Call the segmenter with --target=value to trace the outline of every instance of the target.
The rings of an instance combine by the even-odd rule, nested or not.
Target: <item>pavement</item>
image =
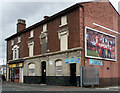
[[[116,92],[114,91],[119,91],[120,89],[120,87],[116,86],[112,87],[100,88],[86,88],[82,87],[68,86],[56,86],[52,85],[40,84],[27,84],[19,83],[7,82],[3,82],[2,85],[2,91],[110,91],[108,92],[112,91]]]

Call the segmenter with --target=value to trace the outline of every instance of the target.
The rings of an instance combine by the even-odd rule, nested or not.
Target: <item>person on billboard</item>
[[[96,53],[98,53],[98,57],[101,56],[101,50],[99,48],[100,39],[100,35],[96,34],[96,38],[95,36],[96,40]]]

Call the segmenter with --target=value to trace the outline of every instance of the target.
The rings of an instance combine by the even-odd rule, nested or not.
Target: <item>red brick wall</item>
[[[79,41],[80,43],[79,34],[79,9],[76,9],[68,13],[67,14],[67,22],[68,22],[67,26],[61,27],[59,27],[60,23],[60,17],[58,17],[48,22],[47,25],[48,40],[47,49],[51,52],[59,51],[60,49],[60,41],[58,37],[58,32],[56,32],[62,29],[67,28],[69,29],[69,35],[68,46],[69,50],[71,48],[79,47]],[[30,32],[31,31],[25,32],[25,33],[21,35],[21,43],[18,44],[17,41],[18,36],[14,38],[14,44],[13,46],[10,45],[11,43],[10,39],[8,42],[8,49],[6,49],[10,52],[7,53],[7,57],[10,57],[9,61],[11,58],[12,60],[12,55],[11,57],[12,51],[12,47],[15,45],[18,45],[20,47],[19,50],[19,57],[27,57],[29,56],[28,45],[28,41],[33,40],[34,42],[34,55],[38,55],[41,54],[41,48],[40,39],[39,37],[42,31],[42,25],[41,25],[31,30],[34,30],[34,36],[33,38],[29,38]]]
[[[120,57],[118,57],[118,70],[119,82],[119,86],[120,84]],[[119,39],[118,40],[118,55],[120,55],[120,34],[118,36]],[[118,16],[119,20],[118,18],[118,28],[119,34],[120,32],[120,16]]]
[[[84,8],[85,23],[86,24],[84,25],[89,27],[100,31],[103,32],[116,36],[117,56],[117,61],[111,61],[103,60],[103,65],[101,66],[96,66],[94,67],[99,67],[100,77],[101,78],[113,78],[118,77],[118,60],[119,56],[118,51],[119,51],[118,46],[118,34],[111,32],[102,28],[98,27],[92,24],[95,23],[96,23],[100,25],[104,26],[113,30],[118,31],[118,15],[117,13],[110,4],[111,3],[105,2],[95,2],[93,3],[87,3],[83,4]],[[84,44],[82,43],[84,39],[82,38],[84,37],[83,34],[83,30],[81,30],[80,37],[80,46],[84,47]],[[84,57],[82,57],[82,61],[80,62],[83,62],[82,64],[84,65],[84,62],[85,64],[86,65],[84,66],[89,66],[89,58],[86,58],[85,61],[86,59],[86,64],[85,62],[84,59]],[[84,50],[83,48],[82,55],[84,55]],[[80,14],[82,10],[80,8]],[[108,68],[110,69],[107,69]]]
[[[7,41],[7,61],[13,58],[11,58],[12,56],[11,44],[11,41],[9,41],[11,40]]]

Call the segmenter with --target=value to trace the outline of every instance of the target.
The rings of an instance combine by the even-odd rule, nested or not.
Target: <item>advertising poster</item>
[[[116,58],[116,37],[105,33],[101,32],[97,30],[86,27],[85,38],[86,36],[85,41],[85,46],[86,50],[85,48],[86,57],[97,58],[110,60],[114,60],[115,62]]]

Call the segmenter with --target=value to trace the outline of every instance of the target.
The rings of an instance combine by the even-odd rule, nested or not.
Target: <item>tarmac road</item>
[[[47,91],[45,93],[48,91],[62,91],[60,92],[69,91],[71,92],[76,91],[105,91],[109,93],[111,92],[111,93],[115,92],[116,93],[118,92],[118,88],[114,87],[116,88],[109,88],[111,89],[107,88],[84,88],[72,86],[55,86],[51,85],[39,84],[25,84],[19,83],[7,82],[3,82],[2,85],[2,91]]]

